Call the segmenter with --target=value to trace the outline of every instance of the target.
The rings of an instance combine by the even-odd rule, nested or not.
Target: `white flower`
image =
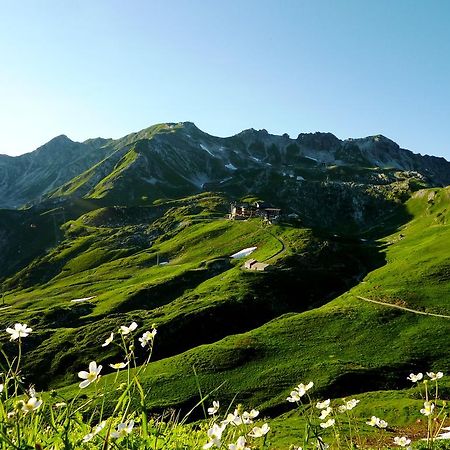
[[[292,391],[291,392],[289,397],[287,397],[287,401],[292,402],[297,402],[299,401],[301,397],[305,395],[307,391],[313,387],[314,383],[312,381],[305,385],[301,383]]]
[[[107,346],[113,341],[114,337],[114,333],[111,332],[110,336],[108,337],[102,345],[102,347],[106,347]]]
[[[320,423],[320,426],[325,429],[326,428],[331,427],[329,426],[334,426],[335,422],[335,419],[331,418],[329,420],[323,423]]]
[[[248,447],[246,447],[246,442],[245,437],[241,436],[240,436],[237,441],[236,444],[229,444],[228,446],[229,450],[250,450],[250,448]]]
[[[22,402],[22,408],[20,409],[26,413],[33,411],[39,408],[42,404],[42,400],[38,400],[36,397],[32,397],[25,403],[26,402]]]
[[[80,388],[84,388],[96,380],[97,380],[102,367],[101,365],[97,366],[97,362],[93,361],[89,363],[89,372],[85,371],[81,371],[78,373],[78,377],[84,380],[79,385]]]
[[[344,406],[345,406],[346,410],[351,410],[355,407],[356,407],[360,400],[354,399],[350,399],[352,400],[347,401]]]
[[[219,409],[220,405],[221,404],[217,401],[213,401],[213,406],[208,408],[208,410],[207,410],[209,415],[212,415],[216,414]]]
[[[110,367],[117,370],[125,368],[128,364],[128,362],[118,362],[120,363],[110,364],[109,365]]]
[[[295,391],[291,391],[290,396],[288,396],[286,400],[289,402],[297,402],[299,401],[301,397],[298,392],[299,391],[293,390]]]
[[[415,374],[412,373],[406,378],[412,382],[417,382],[421,380],[422,380],[423,376],[422,372],[415,375]]]
[[[269,432],[270,428],[267,423],[266,423],[261,426],[263,427],[254,427],[248,435],[256,438],[261,437],[265,435]]]
[[[120,423],[117,428],[117,431],[113,431],[111,434],[111,437],[116,438],[120,438],[129,435],[132,431],[134,426],[134,422],[135,421],[131,420],[128,422],[124,423]]]
[[[406,447],[407,445],[411,443],[411,439],[406,438],[405,436],[401,437],[398,437],[398,436],[394,438],[394,443],[402,447]]]
[[[259,415],[259,411],[252,409],[250,412],[244,411],[242,415],[242,419],[244,424],[251,424],[253,419],[257,417]]]
[[[377,424],[379,420],[376,416],[372,416],[370,420],[365,423],[373,427],[376,426],[377,426]]]
[[[301,395],[302,396],[310,389],[313,387],[314,383],[312,381],[305,385],[302,383],[299,384],[296,388]]]
[[[229,413],[226,418],[221,423],[226,426],[226,425],[231,424],[237,426],[241,425],[243,423],[242,419],[239,414],[237,408],[232,415],[232,413]]]
[[[316,408],[321,409],[327,408],[330,404],[330,399],[328,399],[322,402],[318,402],[316,405]]]
[[[135,330],[138,326],[136,322],[132,322],[129,327],[125,326],[120,326],[119,332],[123,335],[126,335],[130,333]]]
[[[370,420],[371,421],[369,421],[365,423],[373,427],[376,426],[379,428],[386,428],[388,424],[387,422],[375,416],[372,416]]]
[[[6,331],[7,333],[11,334],[10,340],[12,341],[17,339],[19,338],[26,337],[32,332],[32,328],[28,328],[27,324],[24,324],[16,323],[13,328],[7,328]]]
[[[106,421],[102,421],[100,424],[95,427],[91,433],[89,433],[83,437],[83,443],[85,443],[89,441],[96,435],[105,427],[106,423]]]
[[[332,408],[330,407],[328,407],[322,410],[319,418],[322,420],[323,420],[332,412]]]
[[[2,393],[4,389],[4,384],[0,384],[0,393]]]
[[[208,443],[206,443],[203,447],[203,449],[208,449],[212,447],[213,446],[220,448],[222,444],[221,443],[221,437],[223,432],[226,427],[226,425],[218,426],[218,425],[214,423],[212,428],[210,428],[207,432],[208,438],[210,439]]]
[[[67,403],[63,402],[57,402],[59,403],[55,403],[54,406],[56,408],[61,408],[67,406]]]
[[[141,346],[143,347],[147,346],[150,342],[152,342],[155,336],[156,336],[157,331],[158,330],[154,329],[150,332],[151,331],[146,331],[139,339],[140,343],[141,341]]]
[[[427,374],[433,382],[443,377],[443,373],[441,372],[433,373],[435,372],[427,372]]]
[[[434,403],[426,401],[424,403],[424,409],[423,407],[420,411],[423,415],[428,416],[432,414],[435,407]]]

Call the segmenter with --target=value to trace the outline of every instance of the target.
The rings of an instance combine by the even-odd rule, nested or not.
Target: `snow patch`
[[[304,181],[305,179],[301,176],[297,176],[296,179],[298,181]]]
[[[231,170],[237,170],[237,168],[231,163],[229,163],[225,165],[225,167]]]
[[[71,300],[71,302],[75,303],[79,303],[91,300],[92,299],[97,297],[95,296],[89,296],[91,297],[80,298]]]
[[[308,156],[305,155],[304,157],[313,161],[318,162],[318,159]]]
[[[250,158],[257,162],[261,162],[261,160],[260,159],[253,156],[250,156]]]
[[[241,250],[238,252],[231,255],[231,258],[238,259],[242,258],[247,256],[257,249],[257,247],[249,247],[251,248],[246,248]]]
[[[200,143],[200,147],[212,156],[214,157],[214,155],[205,145],[201,144]]]

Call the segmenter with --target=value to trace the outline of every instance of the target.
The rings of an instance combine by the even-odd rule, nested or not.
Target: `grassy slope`
[[[89,358],[98,358],[94,342],[101,343],[104,335],[126,321],[137,320],[143,325],[158,324],[162,341],[155,352],[157,358],[173,355],[202,344],[214,342],[228,335],[251,330],[288,311],[301,311],[323,303],[333,292],[346,290],[346,280],[360,271],[360,260],[368,257],[362,253],[355,257],[359,250],[353,245],[335,245],[314,236],[310,230],[284,225],[265,227],[260,220],[231,222],[223,219],[223,197],[205,194],[181,201],[175,201],[152,208],[100,208],[64,225],[66,237],[60,246],[22,271],[10,281],[18,287],[5,297],[11,308],[3,312],[2,322],[5,327],[15,321],[28,322],[36,331],[27,343],[32,350],[31,361],[26,368],[39,384],[62,385],[75,380],[77,369]],[[276,264],[277,270],[271,274],[244,273],[240,268],[241,262],[230,262],[228,255],[255,244],[258,248],[252,256]],[[116,357],[111,348],[101,354],[105,363]],[[93,301],[73,304],[72,299],[94,296]],[[156,265],[157,255],[170,263],[161,267]],[[303,296],[299,298],[293,288],[302,289]],[[278,254],[282,245],[280,238],[284,240],[285,252]],[[52,354],[50,371],[47,365]]]
[[[433,205],[427,201],[429,191],[417,193],[408,203],[408,210],[417,217],[407,225],[408,235],[403,239],[396,239],[398,233],[385,240],[391,243],[386,249],[388,264],[369,274],[361,284],[333,301],[315,309],[296,314],[287,314],[249,332],[229,336],[213,344],[199,346],[179,355],[151,363],[146,372],[145,385],[152,393],[148,406],[153,408],[187,406],[198,398],[196,383],[193,371],[195,366],[203,391],[208,392],[225,382],[216,396],[225,403],[234,397],[250,406],[258,406],[269,413],[279,414],[288,408],[285,399],[291,387],[301,381],[314,380],[317,387],[316,395],[321,397],[349,395],[374,390],[407,387],[406,375],[411,371],[432,369],[450,372],[450,362],[448,358],[448,337],[450,333],[450,320],[416,315],[387,307],[369,304],[357,299],[356,295],[372,296],[375,291],[404,292],[406,282],[419,288],[421,305],[430,310],[448,311],[449,280],[441,280],[438,287],[428,274],[435,273],[448,263],[444,248],[440,257],[430,258],[428,252],[434,251],[437,243],[449,238],[449,227],[446,223],[449,189],[438,190]],[[411,257],[419,257],[420,269],[403,276],[396,269],[396,265]],[[105,377],[106,382],[111,382],[110,377]],[[374,285],[379,286],[374,292]]]
[[[99,235],[90,245],[92,259],[81,251],[65,261],[66,272],[40,288],[15,292],[16,308],[3,312],[5,321],[29,320],[37,331],[27,343],[35,364],[30,369],[40,368],[53,385],[61,385],[74,380],[76,372],[92,358],[108,363],[117,359],[112,349],[102,350],[100,345],[113,329],[134,319],[144,328],[157,321],[159,329],[156,346],[158,360],[149,365],[144,380],[145,387],[151,390],[149,408],[179,407],[186,409],[198,399],[194,366],[204,393],[225,383],[215,395],[224,405],[235,397],[249,406],[259,406],[266,414],[277,415],[289,409],[285,399],[291,387],[301,381],[315,380],[315,398],[334,397],[409,386],[405,376],[411,371],[434,369],[449,372],[450,364],[447,352],[450,320],[416,315],[387,307],[369,304],[357,299],[357,295],[397,302],[399,298],[410,306],[433,312],[449,313],[449,280],[445,277],[449,262],[445,250],[449,235],[448,219],[449,189],[419,191],[407,204],[408,212],[415,218],[402,229],[376,243],[385,249],[387,264],[369,273],[359,285],[328,303],[311,299],[311,290],[317,290],[318,284],[309,284],[314,272],[309,268],[316,260],[309,260],[295,275],[305,272],[291,299],[285,294],[291,288],[282,276],[293,268],[291,258],[311,253],[321,242],[308,231],[284,226],[272,227],[271,232],[283,239],[288,248],[276,264],[279,269],[273,279],[269,274],[248,274],[233,266],[212,270],[210,264],[244,247],[261,243],[255,256],[262,260],[278,250],[280,242],[270,237],[258,221],[240,222],[212,221],[208,212],[179,215],[180,204],[156,221],[171,234],[156,238],[152,247],[144,251],[133,251],[119,259],[103,260],[93,268],[90,262],[99,258],[95,245],[104,244],[111,252],[113,228],[93,226],[97,214],[106,214],[107,210],[91,213],[92,218],[74,224],[75,248],[93,233]],[[405,393],[361,394],[367,403],[365,410],[368,414],[373,406],[393,418],[390,422],[400,424],[413,420],[418,400],[408,390],[404,402],[397,399]],[[291,426],[293,437],[299,428],[295,420],[278,422],[279,431],[273,442],[285,443]],[[77,296],[98,295],[93,302],[74,305],[68,301]],[[171,261],[167,266],[154,266],[156,251]],[[86,232],[86,236],[77,236],[77,225]],[[75,392],[75,386],[65,388],[66,395]],[[320,261],[333,262],[328,252]],[[106,376],[102,379],[109,384],[113,378]],[[415,292],[415,296],[404,296],[404,292]],[[384,400],[386,394],[392,400],[388,405]],[[298,312],[277,316],[289,310]],[[369,241],[362,248],[375,245]],[[321,272],[318,281],[326,279]],[[53,355],[49,368],[48,355]]]

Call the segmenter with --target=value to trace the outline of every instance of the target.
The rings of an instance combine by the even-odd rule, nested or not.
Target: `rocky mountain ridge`
[[[266,130],[249,129],[227,138],[215,137],[203,132],[190,122],[156,125],[116,140],[97,138],[80,143],[74,142],[65,136],[58,136],[35,151],[18,157],[0,156],[0,207],[14,209],[46,200],[56,202],[69,197],[102,199],[106,204],[136,204],[157,199],[184,196],[208,190],[221,190],[234,194],[257,192],[268,182],[282,185],[316,181],[341,184],[346,182],[380,185],[407,178],[418,180],[431,186],[450,185],[450,163],[443,158],[419,155],[399,147],[396,143],[381,135],[342,141],[330,133],[301,133],[295,140],[286,135],[270,135]]]

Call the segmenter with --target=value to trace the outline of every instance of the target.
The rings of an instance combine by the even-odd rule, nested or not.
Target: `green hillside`
[[[361,283],[330,302],[314,308],[285,314],[247,332],[228,336],[220,341],[198,347],[178,355],[151,363],[146,371],[145,384],[152,392],[150,408],[191,406],[198,397],[194,367],[204,392],[208,392],[223,384],[216,396],[226,403],[233,399],[251,406],[257,406],[267,413],[278,414],[288,409],[285,399],[291,387],[301,381],[314,380],[317,387],[316,395],[323,398],[351,395],[371,391],[409,387],[406,377],[411,371],[438,370],[449,372],[448,339],[450,332],[450,319],[419,315],[386,306],[370,304],[357,297],[362,296],[387,302],[402,298],[407,286],[411,290],[420,290],[415,297],[404,297],[404,304],[424,311],[450,315],[450,282],[445,276],[450,261],[442,242],[449,238],[449,228],[446,221],[450,189],[419,191],[406,205],[415,218],[397,232],[379,242],[386,254],[386,264],[368,274]],[[420,270],[405,271],[403,277],[395,265],[414,264],[410,258],[418,258]],[[274,304],[284,298],[281,286],[272,293]],[[292,294],[298,304],[306,301],[305,292],[301,291]],[[205,300],[209,297],[213,280],[207,280],[208,289],[203,292]],[[156,346],[164,345],[166,337],[163,332],[158,337]],[[229,326],[233,328],[233,322],[240,319],[238,315],[229,315]],[[98,342],[107,336],[109,330],[105,329]],[[251,274],[255,277],[262,278],[269,274]],[[434,251],[440,241],[441,252]],[[148,322],[141,320],[142,327],[148,326]],[[251,322],[252,318],[248,313],[245,319]],[[437,272],[441,278],[436,283]],[[435,258],[430,257],[432,252],[436,254]],[[412,301],[417,297],[421,302]]]
[[[409,373],[431,370],[449,373],[448,342],[450,327],[449,226],[450,188],[417,190],[398,210],[387,212],[380,221],[354,235],[307,228],[296,218],[270,225],[259,218],[239,222],[226,219],[230,199],[221,194],[208,193],[176,200],[162,200],[147,206],[100,206],[94,202],[72,205],[70,219],[61,226],[59,242],[3,282],[5,294],[1,322],[4,328],[16,322],[28,323],[34,331],[24,342],[24,375],[41,389],[57,388],[65,399],[78,396],[78,371],[93,359],[104,367],[98,388],[109,392],[102,407],[106,414],[112,413],[117,387],[129,377],[126,370],[118,374],[107,365],[119,361],[121,352],[116,346],[101,347],[105,339],[122,325],[137,321],[139,334],[155,325],[158,330],[152,360],[140,374],[144,391],[149,393],[145,406],[151,413],[174,409],[184,415],[199,401],[199,389],[225,405],[241,403],[271,418],[270,448],[285,448],[301,434],[305,425],[285,399],[297,383],[314,380],[313,399],[356,397],[362,401],[356,417],[363,424],[374,413],[386,418],[394,429],[412,433],[422,401],[406,378]],[[243,269],[243,262],[250,257],[269,264],[269,270],[260,273]],[[234,259],[229,256],[248,247],[257,247],[247,258]],[[14,345],[2,337],[5,352],[14,355]],[[145,353],[139,346],[134,350],[138,363],[145,361]],[[441,386],[441,395],[448,398],[450,386],[446,381]],[[198,407],[189,419],[200,419],[203,413]],[[82,399],[95,393],[90,388],[83,393]],[[364,433],[370,443],[370,429]]]

